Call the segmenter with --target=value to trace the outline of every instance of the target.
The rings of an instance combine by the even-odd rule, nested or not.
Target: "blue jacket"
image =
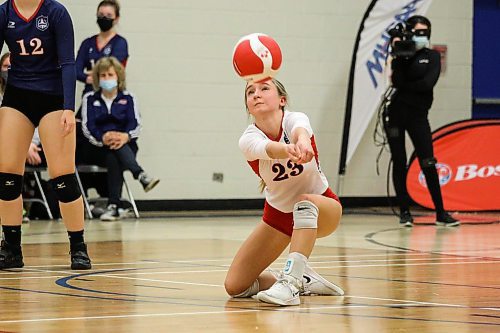
[[[137,139],[139,135],[141,127],[141,120],[135,97],[127,91],[119,92],[113,101],[109,111],[108,108],[101,95],[101,90],[94,92],[89,92],[83,96],[82,109],[82,129],[84,134],[92,144],[99,146],[103,146],[102,139],[103,135],[109,131],[116,131],[129,133],[131,140]]]

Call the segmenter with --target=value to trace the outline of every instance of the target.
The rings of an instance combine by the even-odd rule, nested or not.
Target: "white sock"
[[[301,285],[305,268],[307,264],[307,257],[300,253],[296,252],[291,252],[293,253],[289,253],[288,258],[285,264],[285,267],[283,271],[284,274],[294,277]]]

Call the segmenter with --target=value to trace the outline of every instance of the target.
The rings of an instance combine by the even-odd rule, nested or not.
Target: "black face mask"
[[[99,27],[102,32],[106,32],[110,30],[113,26],[113,23],[114,19],[109,18],[102,16],[98,16],[97,19],[97,23]]]

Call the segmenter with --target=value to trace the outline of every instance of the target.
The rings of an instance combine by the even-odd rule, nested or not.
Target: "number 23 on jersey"
[[[290,160],[287,161],[286,167],[280,163],[276,163],[272,165],[272,171],[277,174],[273,179],[273,181],[280,181],[288,179],[291,176],[297,176],[301,174],[303,172],[304,168],[302,165],[294,163]]]

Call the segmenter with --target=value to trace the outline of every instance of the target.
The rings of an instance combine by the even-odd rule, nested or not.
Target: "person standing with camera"
[[[423,16],[416,15],[407,19],[405,28],[397,27],[390,32],[393,58],[391,65],[392,69],[392,87],[396,89],[388,106],[385,127],[393,162],[392,178],[399,204],[400,212],[400,224],[407,227],[413,226],[413,218],[409,209],[410,199],[406,187],[407,165],[407,159],[405,147],[405,131],[407,131],[411,139],[436,210],[436,225],[453,226],[458,226],[460,223],[445,211],[436,166],[437,161],[434,156],[431,131],[428,119],[428,113],[433,101],[433,89],[438,80],[441,68],[439,52],[429,49],[431,30],[431,21]]]

